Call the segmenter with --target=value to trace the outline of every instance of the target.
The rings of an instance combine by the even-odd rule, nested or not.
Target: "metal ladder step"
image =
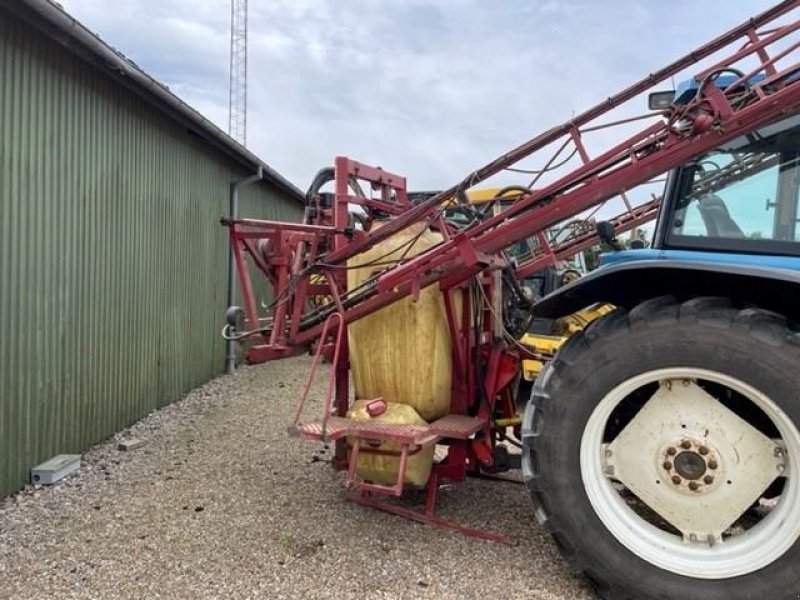
[[[451,414],[434,421],[427,426],[396,424],[374,421],[364,421],[332,416],[323,424],[322,420],[315,420],[306,424],[298,424],[297,431],[301,437],[311,440],[320,440],[325,439],[333,441],[349,436],[363,439],[400,442],[417,446],[426,446],[443,438],[458,439],[466,439],[481,429],[486,425],[486,420],[478,417]]]

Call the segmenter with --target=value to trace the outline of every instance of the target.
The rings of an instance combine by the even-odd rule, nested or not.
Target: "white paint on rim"
[[[638,557],[659,568],[684,576],[705,579],[728,579],[756,571],[774,562],[793,546],[800,536],[800,435],[789,417],[768,397],[748,384],[725,374],[697,368],[668,368],[641,374],[622,383],[610,391],[597,405],[586,424],[581,441],[580,458],[581,475],[585,491],[597,515],[612,535]],[[787,456],[786,474],[788,478],[779,502],[761,522],[739,535],[729,537],[724,542],[713,545],[686,542],[680,537],[663,531],[637,515],[620,496],[604,473],[603,436],[606,424],[616,406],[631,393],[642,386],[666,379],[702,379],[722,384],[748,398],[770,418],[780,433]]]

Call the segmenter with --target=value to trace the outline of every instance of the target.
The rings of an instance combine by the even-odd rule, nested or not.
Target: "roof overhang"
[[[106,43],[56,4],[48,0],[0,0],[0,7],[4,8],[34,26],[49,38],[65,47],[141,97],[158,110],[185,127],[188,132],[198,137],[253,173],[258,173],[260,168],[264,179],[283,191],[293,199],[302,203],[305,197],[298,188],[193,108],[180,99],[164,85],[146,73],[132,61]]]

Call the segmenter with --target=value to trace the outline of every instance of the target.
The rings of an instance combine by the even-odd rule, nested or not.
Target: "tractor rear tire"
[[[536,380],[523,422],[523,472],[535,506],[536,519],[550,533],[574,573],[586,575],[603,598],[610,600],[672,600],[698,598],[709,600],[766,599],[773,600],[796,599],[800,593],[800,512],[783,502],[800,504],[800,456],[796,455],[800,444],[800,336],[784,317],[759,309],[741,309],[725,298],[696,298],[682,303],[669,296],[646,301],[630,310],[620,308],[600,318],[570,338]],[[676,545],[667,544],[648,555],[648,547],[631,542],[630,533],[609,526],[587,481],[586,435],[599,406],[626,381],[639,381],[643,374],[678,372],[684,368],[686,373],[714,373],[723,381],[741,381],[742,389],[757,390],[775,410],[764,413],[774,419],[789,458],[779,501],[785,510],[779,535],[769,538],[746,537],[764,541],[763,552],[752,548],[738,557],[739,565],[729,572],[715,562],[714,553],[725,549],[725,541],[719,546],[697,547],[698,560],[696,573],[679,565],[680,543],[688,547],[688,536],[675,528]],[[611,453],[597,444],[598,465]],[[602,434],[606,440],[614,426],[609,416]],[[758,565],[759,555],[775,554],[777,547],[786,548]],[[650,383],[652,390],[673,381],[660,379]],[[641,524],[642,539],[654,524]],[[669,479],[655,483],[669,485]]]

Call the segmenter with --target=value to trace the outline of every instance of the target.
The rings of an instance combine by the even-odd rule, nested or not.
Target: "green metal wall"
[[[222,371],[224,355],[220,334],[226,294],[227,238],[217,219],[227,211],[229,184],[248,174],[93,67],[0,10],[0,497],[26,484],[31,467],[57,453],[76,453],[175,399]],[[300,215],[300,205],[263,183],[242,190],[241,215],[295,221]]]

